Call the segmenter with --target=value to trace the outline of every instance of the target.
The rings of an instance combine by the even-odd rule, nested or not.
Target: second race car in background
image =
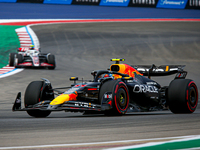
[[[31,48],[19,48],[17,49],[18,53],[10,53],[9,58],[9,66],[15,66],[16,68],[27,67],[32,67],[36,68],[43,67],[50,69],[55,69],[56,65],[55,58],[55,56],[50,53],[40,53],[40,49],[37,49],[33,47],[29,47]]]

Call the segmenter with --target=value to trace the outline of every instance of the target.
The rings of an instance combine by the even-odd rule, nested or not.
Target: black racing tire
[[[129,93],[128,89],[126,85],[123,81],[117,80],[110,80],[102,84],[100,88],[99,99],[101,102],[102,104],[103,97],[106,92],[111,92],[112,94],[112,105],[111,103],[112,108],[109,110],[105,111],[105,115],[123,115],[127,112],[129,104]]]
[[[23,56],[21,54],[17,54],[18,62],[18,64],[23,62]]]
[[[31,105],[37,104],[37,103],[41,101],[40,96],[41,98],[41,92],[43,87],[43,83],[45,82],[42,81],[34,81],[30,83],[26,89],[24,98],[24,102],[25,108],[27,108]],[[47,111],[35,110],[28,110],[27,112],[30,116],[35,117],[48,117],[46,116],[50,115],[51,111]]]
[[[18,53],[10,53],[9,56],[9,66],[14,66],[15,55]]]
[[[55,69],[56,66],[55,57],[54,55],[48,55],[48,59],[47,57],[48,61],[48,63],[53,65],[54,66],[50,66],[47,68],[51,70]]]
[[[16,58],[19,60],[16,62],[14,62],[14,66],[17,68],[21,67],[17,65],[21,63],[23,63],[23,56],[20,54],[16,54],[15,57]]]
[[[198,102],[198,90],[196,85],[195,82],[189,79],[176,79],[171,82],[168,88],[168,95],[169,109],[174,113],[193,113],[196,109]]]

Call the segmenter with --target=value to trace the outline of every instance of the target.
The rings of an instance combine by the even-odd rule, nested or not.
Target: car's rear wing
[[[185,78],[187,74],[187,72],[182,69],[186,66],[184,65],[167,65],[155,66],[154,64],[152,65],[132,65],[132,67],[133,67],[138,71],[145,76],[148,76],[150,78],[152,76],[164,76],[171,75],[177,73],[175,78]]]

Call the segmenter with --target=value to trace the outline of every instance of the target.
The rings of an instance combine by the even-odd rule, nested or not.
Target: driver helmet
[[[111,74],[103,74],[102,78],[106,78],[114,76]]]
[[[120,78],[121,78],[123,77],[117,74],[113,74],[114,81],[115,80],[116,80]]]
[[[30,50],[34,50],[34,45],[30,45],[30,49],[29,47]]]
[[[111,74],[106,73],[108,74],[103,74],[99,76],[98,77],[98,82],[100,82],[105,78],[112,78],[114,76]]]

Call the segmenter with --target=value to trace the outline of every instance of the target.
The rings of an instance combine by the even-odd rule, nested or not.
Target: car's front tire
[[[34,105],[41,101],[41,98],[42,90],[44,82],[42,81],[34,81],[30,83],[27,88],[25,92],[24,101],[25,108],[27,108],[32,105]],[[35,117],[48,117],[46,116],[50,115],[51,111],[43,111],[39,110],[35,109],[37,110],[28,110],[27,112],[30,116]]]
[[[106,111],[105,112],[106,115],[122,115],[126,113],[128,109],[129,103],[129,93],[128,89],[126,85],[123,81],[117,80],[110,80],[102,84],[100,89],[99,98],[102,102],[103,98],[103,97],[107,92],[111,92],[112,96],[112,100],[111,109]]]
[[[18,53],[10,53],[9,56],[9,66],[14,66],[15,55]]]
[[[16,53],[15,58],[17,58],[17,61],[15,63],[14,61],[14,65],[17,69],[19,67],[18,64],[23,63],[23,56],[21,54],[17,54]]]
[[[193,113],[196,109],[198,102],[198,90],[196,85],[195,82],[189,79],[176,79],[171,82],[168,89],[168,98],[169,106],[170,110],[174,113]]]

